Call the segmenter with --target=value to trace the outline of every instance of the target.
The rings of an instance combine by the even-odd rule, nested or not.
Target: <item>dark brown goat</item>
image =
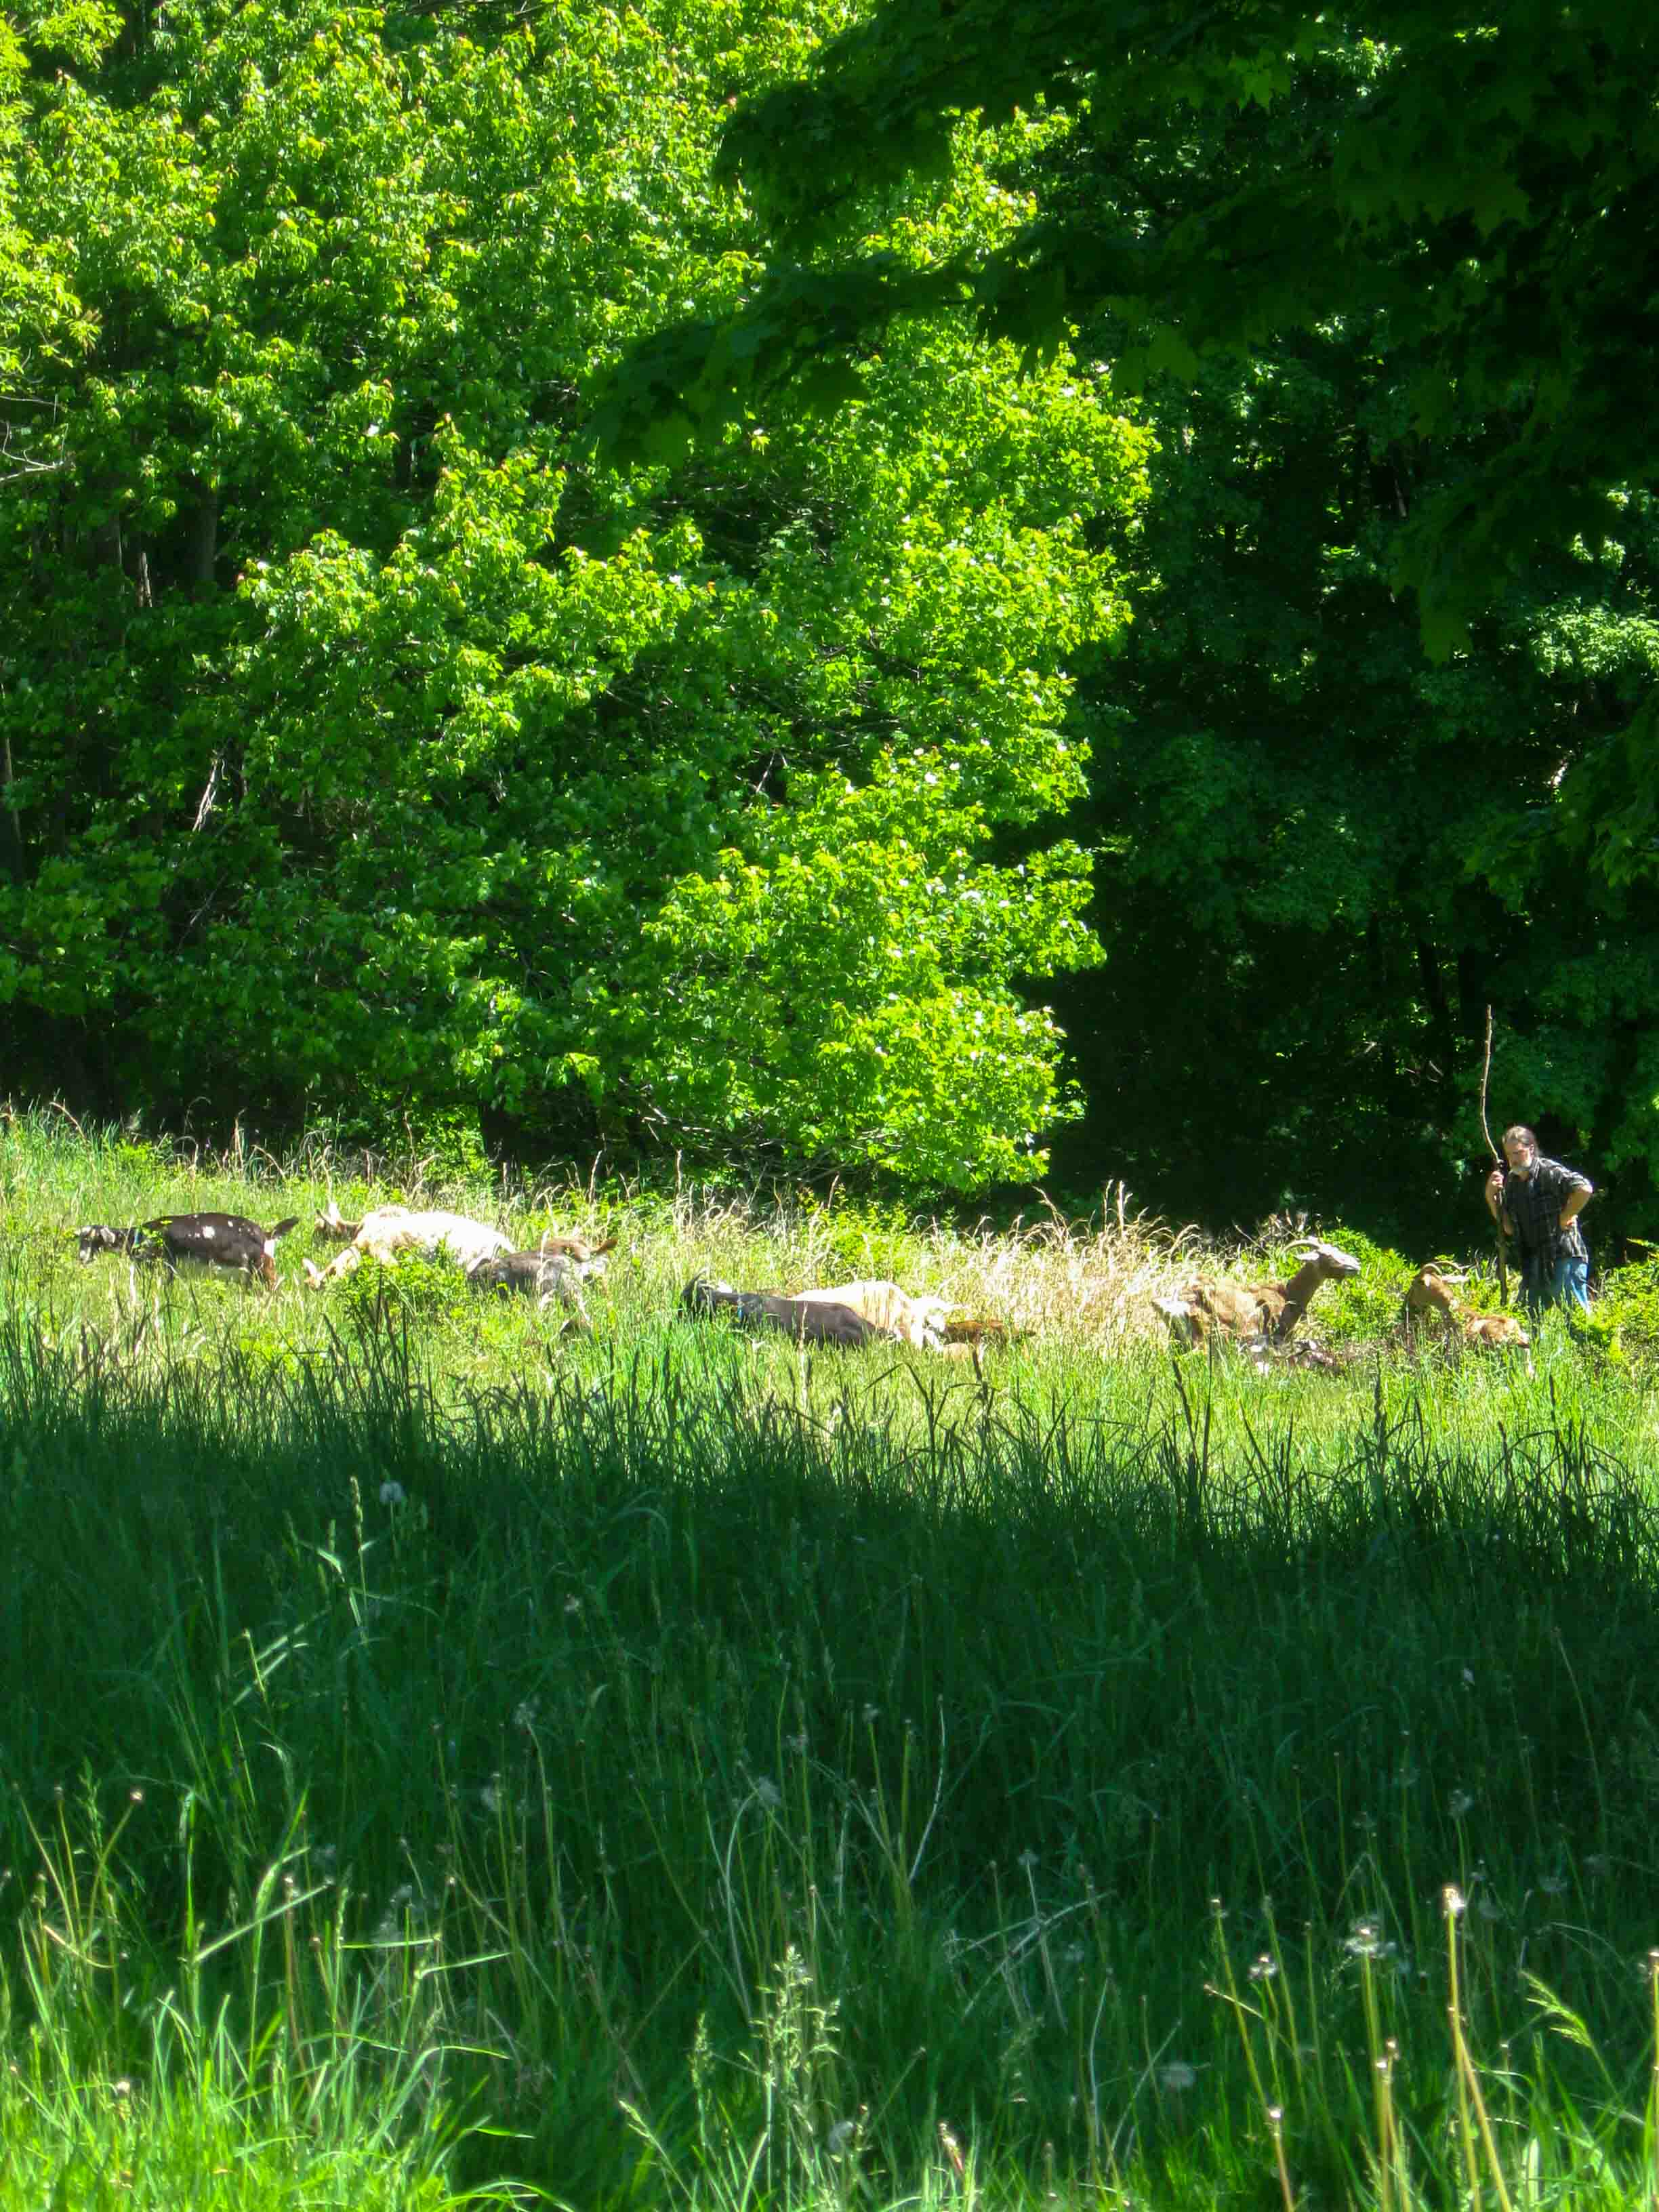
[[[270,1229],[240,1215],[212,1212],[159,1216],[136,1226],[119,1228],[92,1224],[76,1231],[80,1262],[87,1266],[106,1251],[125,1251],[140,1260],[162,1260],[171,1272],[182,1263],[201,1265],[257,1276],[270,1288],[276,1288],[275,1249],[277,1240],[298,1225],[298,1217],[289,1217]]]

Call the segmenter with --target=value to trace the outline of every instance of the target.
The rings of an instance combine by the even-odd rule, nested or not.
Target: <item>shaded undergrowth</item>
[[[103,1340],[17,1304],[0,1325],[0,1829],[9,2036],[41,2084],[97,2082],[105,2115],[155,2108],[203,2069],[325,2142],[410,2160],[407,2185],[521,2182],[573,2203],[1024,2196],[1087,2186],[1171,2203],[1449,2199],[1474,2187],[1636,2186],[1650,2151],[1656,1662],[1655,1510],[1642,1468],[1601,1439],[1591,1400],[1543,1380],[1493,1419],[1452,1421],[1415,1376],[1382,1370],[1317,1421],[1300,1393],[1241,1395],[1230,1370],[1152,1358],[983,1389],[836,1360],[775,1370],[708,1356],[688,1328],[477,1385],[434,1381],[407,1325],[337,1329],[325,1360]]]

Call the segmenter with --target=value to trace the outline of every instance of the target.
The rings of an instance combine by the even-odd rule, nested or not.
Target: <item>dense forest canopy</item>
[[[1352,19],[1295,4],[1026,6],[1012,0],[882,0],[790,83],[738,110],[720,156],[772,225],[772,261],[735,316],[688,315],[636,350],[611,392],[608,427],[623,449],[797,390],[811,404],[832,364],[877,354],[907,319],[960,311],[1038,355],[1064,337],[1145,398],[1161,447],[1135,556],[1127,655],[1084,685],[1096,767],[1078,825],[1096,850],[1103,968],[1058,989],[1091,1110],[1061,1148],[1062,1169],[1114,1148],[1164,1204],[1219,1215],[1312,1190],[1436,1222],[1480,1141],[1472,1109],[1486,1006],[1499,1016],[1494,1098],[1600,1158],[1626,1222],[1648,1224],[1659,1064],[1650,1043],[1658,789],[1652,581],[1656,447],[1647,391],[1659,295],[1659,242],[1646,184],[1659,155],[1659,32],[1647,12],[1516,0],[1482,11],[1386,0]],[[884,196],[940,173],[964,117],[1021,112],[1048,117],[1012,169],[1034,211],[1009,240],[915,264],[886,250]]]
[[[10,9],[0,31],[0,1025],[9,1082],[112,1109],[380,1132],[484,1127],[527,1152],[656,1150],[884,1176],[928,1195],[1051,1174],[1072,1194],[1120,1176],[1148,1203],[1223,1223],[1291,1199],[1442,1243],[1478,1225],[1480,1036],[1496,1008],[1495,1119],[1528,1118],[1599,1177],[1608,1228],[1656,1231],[1654,496],[1652,32],[1630,11],[1506,5],[1489,21],[1386,0],[1360,25],[1289,7],[1026,9],[1008,0],[410,11],[186,3],[131,17],[94,3]]]

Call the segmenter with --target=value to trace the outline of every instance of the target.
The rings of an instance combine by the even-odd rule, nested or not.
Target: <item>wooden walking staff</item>
[[[1486,1112],[1487,1091],[1493,1043],[1493,1012],[1490,1004],[1486,1010],[1485,1051],[1480,1097],[1480,1109],[1482,1129],[1493,1164],[1502,1170],[1504,1163],[1492,1139]],[[1506,1248],[1502,1221],[1501,1200],[1498,1215],[1495,1222],[1498,1272],[1501,1304],[1507,1306],[1509,1299],[1509,1279]]]

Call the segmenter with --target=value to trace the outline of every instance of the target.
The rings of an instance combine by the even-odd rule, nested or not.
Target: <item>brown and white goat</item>
[[[892,1340],[892,1332],[874,1324],[849,1306],[822,1297],[790,1297],[773,1293],[735,1290],[731,1285],[699,1277],[686,1286],[680,1302],[684,1312],[697,1316],[726,1316],[739,1327],[777,1329],[799,1342],[854,1348],[872,1341]]]
[[[1281,1282],[1248,1285],[1231,1278],[1197,1279],[1182,1285],[1172,1296],[1155,1296],[1152,1302],[1178,1340],[1190,1346],[1204,1343],[1212,1334],[1237,1342],[1263,1337],[1280,1343],[1295,1331],[1313,1297],[1326,1281],[1352,1279],[1360,1272],[1359,1261],[1345,1252],[1320,1240],[1305,1239],[1294,1248],[1308,1254],[1293,1276]]]
[[[171,1273],[180,1264],[191,1264],[243,1273],[276,1288],[275,1251],[276,1242],[298,1225],[298,1217],[289,1217],[270,1228],[240,1215],[210,1212],[159,1216],[136,1226],[118,1228],[92,1224],[76,1231],[80,1263],[88,1265],[103,1252],[125,1251],[139,1260],[161,1260]]]
[[[1456,1298],[1451,1285],[1467,1279],[1461,1272],[1447,1273],[1432,1262],[1421,1267],[1406,1291],[1401,1312],[1402,1327],[1408,1342],[1413,1340],[1417,1316],[1432,1311],[1441,1315],[1448,1327],[1469,1345],[1480,1348],[1530,1350],[1531,1336],[1518,1319],[1509,1314],[1474,1313]]]
[[[945,1341],[951,1311],[949,1302],[936,1297],[912,1296],[890,1279],[862,1279],[833,1287],[811,1290],[794,1294],[795,1302],[839,1305],[860,1316],[877,1333],[890,1335],[919,1348],[939,1348]]]
[[[397,1204],[374,1209],[359,1224],[343,1223],[332,1201],[327,1213],[316,1221],[317,1235],[346,1243],[346,1249],[325,1269],[307,1260],[304,1264],[308,1284],[313,1289],[352,1273],[367,1255],[390,1266],[402,1253],[416,1253],[429,1259],[444,1249],[465,1269],[512,1250],[511,1239],[500,1231],[464,1216],[440,1210],[413,1210]]]

